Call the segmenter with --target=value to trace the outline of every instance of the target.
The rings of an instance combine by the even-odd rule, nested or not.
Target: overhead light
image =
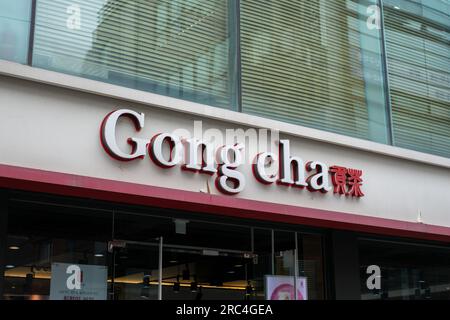
[[[104,254],[100,253],[97,253],[93,255],[96,257],[104,257]]]
[[[149,274],[144,274],[143,279],[141,290],[141,295],[140,293],[141,298],[145,299],[149,299],[150,297],[150,279],[151,275],[148,273]]]
[[[202,251],[202,254],[205,256],[219,256],[220,254],[220,252],[216,250],[206,250],[206,249]]]
[[[175,264],[179,262],[176,260],[172,260],[168,262],[172,263],[170,264]]]
[[[144,271],[143,280],[145,283],[149,283],[150,281],[150,279],[152,275],[151,271],[146,271],[145,273]]]
[[[13,265],[6,265],[5,268],[7,269],[11,269],[16,267]]]
[[[233,267],[238,268],[240,268],[244,266],[242,264],[238,264]]]
[[[13,245],[8,247],[10,250],[20,250],[20,247],[18,246]]]
[[[233,270],[231,270],[226,273],[230,274],[234,274],[236,272]]]

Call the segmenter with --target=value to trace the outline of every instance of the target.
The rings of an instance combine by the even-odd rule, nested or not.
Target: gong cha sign
[[[215,176],[215,185],[220,192],[229,195],[236,195],[244,190],[248,179],[239,169],[243,164],[243,155],[244,145],[240,144],[218,146],[193,138],[186,139],[171,133],[160,133],[148,138],[129,137],[127,141],[132,147],[132,152],[125,152],[119,146],[116,136],[116,132],[119,119],[123,117],[129,118],[135,127],[136,133],[143,129],[145,124],[145,114],[127,109],[121,109],[109,113],[104,119],[101,125],[100,134],[101,143],[106,152],[113,158],[119,161],[136,161],[144,158],[148,155],[153,163],[161,168],[172,169],[178,166],[184,171]],[[363,174],[361,170],[335,165],[330,166],[320,161],[310,161],[304,162],[302,158],[290,154],[290,140],[278,140],[279,147],[278,154],[271,152],[265,152],[256,154],[252,166],[253,176],[257,181],[266,185],[277,184],[281,186],[304,188],[311,192],[332,193],[343,196],[360,198],[365,196],[362,190],[363,180]],[[268,173],[268,169],[273,166],[277,167],[276,174]]]

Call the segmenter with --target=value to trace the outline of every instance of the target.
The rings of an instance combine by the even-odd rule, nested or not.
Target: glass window
[[[227,1],[219,0],[196,0],[190,1],[168,0],[149,1],[141,0],[41,0],[37,1],[35,38],[33,54],[33,65],[39,67],[72,74],[128,87],[221,107],[230,107],[234,104],[232,94],[234,90],[232,78],[235,72],[230,72],[232,64],[230,54],[235,46],[231,46],[228,18],[229,5]]]
[[[219,248],[234,250],[251,251],[251,232],[249,227],[221,224],[192,220],[184,218],[166,218],[143,215],[138,215],[123,213],[116,213],[115,218],[115,230],[114,235],[115,239],[139,241],[153,241],[163,235],[165,245],[187,245],[214,249]]]
[[[275,231],[274,234],[274,275],[287,276],[295,276],[295,250],[296,246],[295,241],[295,232],[291,232]]]
[[[0,59],[8,60],[24,64],[27,63],[29,40],[31,9],[31,0],[0,0]]]
[[[277,1],[241,0],[241,9],[242,95],[243,112],[329,131],[384,143],[388,143],[388,132],[385,94],[381,58],[381,37],[376,22],[376,11],[370,11],[369,7],[378,1],[363,0],[359,1],[325,0]],[[373,14],[375,22],[371,24]]]
[[[108,282],[107,243],[111,239],[112,229],[112,214],[79,208],[65,208],[57,206],[49,206],[16,201],[11,201],[9,210],[4,280],[4,300],[108,300]]]
[[[411,245],[379,241],[361,240],[359,246],[361,285],[361,299],[366,300],[421,300],[425,299],[444,300],[450,299],[450,248],[431,246]]]
[[[450,2],[439,0],[408,1],[404,0],[385,0],[384,15],[392,107],[394,145],[443,156],[450,157]]]
[[[322,237],[318,235],[297,234],[298,248],[298,276],[303,277],[307,279],[308,300],[321,300],[325,299],[325,289],[324,266],[323,256]]]
[[[255,256],[253,260],[253,276],[254,278],[252,282],[254,289],[254,300],[266,300],[266,294],[265,289],[266,283],[265,283],[267,275],[273,275],[273,270],[275,266],[273,256],[272,239],[272,230],[263,229],[259,229],[255,228],[252,232],[252,246]]]
[[[115,275],[115,295],[117,299],[139,299],[140,290],[145,272],[150,278],[149,293],[147,299],[154,299],[156,295],[157,280],[159,271],[158,266],[158,253],[154,241],[163,236],[162,273],[163,284],[162,289],[162,299],[167,300],[195,299],[208,300],[218,299],[241,300],[250,298],[254,292],[251,286],[253,258],[251,250],[251,231],[249,227],[210,223],[182,218],[162,218],[121,213],[116,213],[114,223],[114,237],[129,242],[116,256]]]
[[[294,299],[295,276],[299,276],[297,286],[301,297],[311,299],[323,299],[322,237],[291,232],[228,224],[209,221],[194,220],[192,214],[182,214],[158,209],[146,208],[145,212],[157,212],[161,217],[138,214],[142,208],[125,212],[96,207],[95,203],[82,200],[74,200],[17,193],[7,201],[8,213],[0,216],[4,222],[0,224],[0,298],[28,300],[107,300],[154,300],[160,297],[166,300],[192,299],[205,300],[233,300]]]

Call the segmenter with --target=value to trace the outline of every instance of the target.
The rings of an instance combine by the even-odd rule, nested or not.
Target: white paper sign
[[[50,298],[52,300],[107,300],[107,267],[105,266],[58,263],[53,263],[51,271]]]

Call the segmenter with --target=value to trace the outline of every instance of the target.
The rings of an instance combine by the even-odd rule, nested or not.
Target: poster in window
[[[308,300],[307,281],[307,277],[297,277],[297,282],[295,287],[295,281],[293,276],[271,276],[269,275],[265,277],[265,290],[266,300],[296,300],[295,291],[296,288],[297,292],[297,300]]]
[[[89,265],[75,264],[57,263],[53,263],[51,270],[52,273],[50,287],[50,300],[107,300],[107,266]]]

